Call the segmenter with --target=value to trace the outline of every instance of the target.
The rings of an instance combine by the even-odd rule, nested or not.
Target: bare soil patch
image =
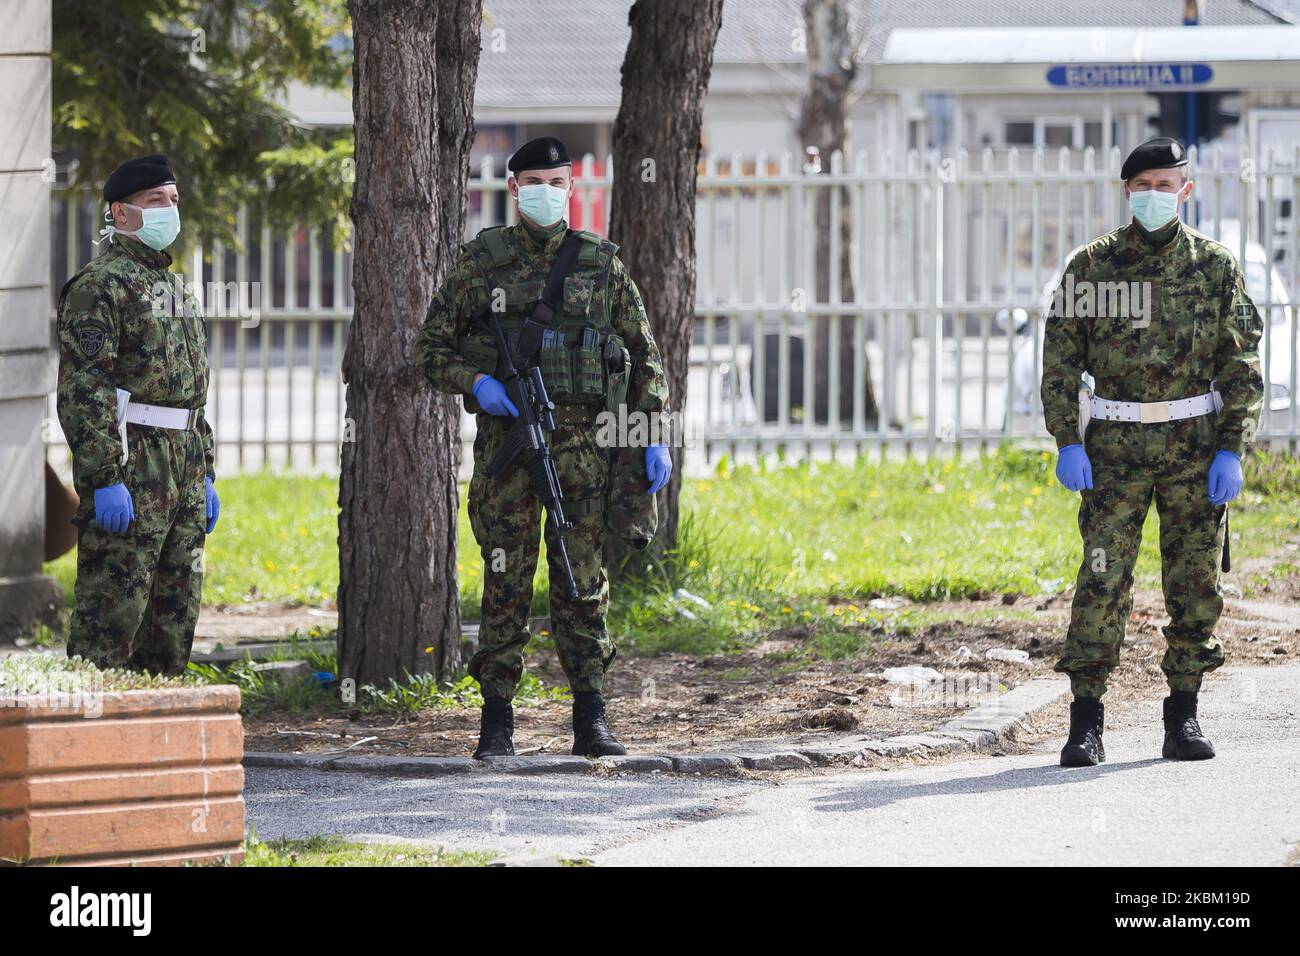
[[[860,653],[837,660],[809,659],[810,630],[798,627],[782,630],[745,652],[701,658],[677,653],[651,657],[622,655],[614,663],[605,688],[612,728],[632,752],[703,752],[785,741],[816,744],[853,731],[872,738],[928,731],[955,714],[1031,678],[1050,674],[1061,650],[1071,602],[1069,593],[1048,597],[931,603],[923,606],[933,617],[952,617],[906,633],[877,627]],[[442,709],[399,718],[361,714],[295,717],[275,715],[246,719],[246,750],[333,753],[371,736],[378,739],[353,747],[349,754],[468,755],[477,741],[478,710],[469,707]],[[1229,599],[1219,631],[1232,663],[1257,665],[1289,661],[1300,651],[1300,576],[1281,577],[1247,599]],[[1159,666],[1165,647],[1160,628],[1167,622],[1160,593],[1137,594],[1119,670],[1113,675],[1106,699],[1109,711],[1121,711],[1125,702],[1165,696],[1165,681]],[[516,709],[516,750],[566,754],[571,745],[570,704],[547,701]],[[887,667],[930,667],[945,675],[942,685],[922,691],[888,682],[882,674]],[[564,676],[553,654],[542,650],[526,663],[548,686],[564,684]],[[1064,730],[1065,707],[1037,719],[1029,737]],[[1024,650],[1030,658],[1025,664],[986,658],[991,648]],[[1013,605],[1030,617],[998,614]]]

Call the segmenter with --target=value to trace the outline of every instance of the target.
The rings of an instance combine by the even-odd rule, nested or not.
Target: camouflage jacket
[[[1041,394],[1047,428],[1060,447],[1078,443],[1077,406],[1081,374],[1086,371],[1095,378],[1095,394],[1111,400],[1147,402],[1187,398],[1208,392],[1213,381],[1224,403],[1217,420],[1218,448],[1241,454],[1254,437],[1262,407],[1263,389],[1258,347],[1263,322],[1248,293],[1237,261],[1227,248],[1177,220],[1151,235],[1132,222],[1076,250],[1069,257],[1046,323]]]
[[[205,327],[201,311],[191,295],[177,296],[179,276],[168,271],[172,256],[151,249],[132,237],[118,235],[65,286],[60,297],[57,326],[60,359],[57,390],[57,412],[73,457],[74,481],[81,490],[103,488],[123,481],[122,447],[116,420],[116,388],[131,392],[131,401],[175,408],[202,409],[206,400],[208,380]],[[203,444],[207,473],[213,475],[213,440],[209,424],[200,416],[198,426]]]
[[[432,300],[414,347],[414,361],[437,390],[464,395],[467,409],[478,410],[471,393],[476,373],[495,374],[495,348],[486,332],[472,326],[471,319],[497,295],[506,305],[501,322],[508,335],[539,297],[566,230],[560,224],[545,233],[521,221],[512,227],[485,230],[462,248],[461,254]],[[585,325],[620,337],[630,359],[625,402],[628,411],[645,413],[648,421],[656,415],[666,437],[668,394],[666,377],[638,289],[616,255],[617,245],[582,231],[583,244],[576,267],[565,284],[562,305],[553,323],[575,341],[574,330]],[[546,381],[558,405],[581,400],[565,398],[564,389]],[[543,378],[548,378],[547,365],[543,362]]]

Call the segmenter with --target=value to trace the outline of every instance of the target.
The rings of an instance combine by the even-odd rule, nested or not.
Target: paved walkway
[[[1106,737],[1109,762],[1096,769],[1066,770],[1057,766],[1058,741],[1046,741],[1029,755],[984,757],[886,772],[859,771],[777,780],[637,774],[614,778],[594,774],[532,776],[473,774],[436,778],[387,778],[351,773],[251,768],[248,772],[248,819],[262,838],[332,833],[432,843],[457,848],[493,848],[506,854],[591,856],[601,864],[1016,864],[1277,865],[1300,854],[1300,666],[1226,669],[1208,685],[1201,706],[1202,719],[1220,754],[1214,761],[1184,764],[1160,760],[1160,700],[1145,701]]]

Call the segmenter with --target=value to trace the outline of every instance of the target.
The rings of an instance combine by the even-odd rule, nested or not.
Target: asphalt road
[[[296,839],[317,834],[342,834],[367,839],[433,845],[459,849],[492,849],[509,856],[587,855],[615,841],[646,835],[659,828],[724,812],[730,801],[769,785],[728,779],[641,774],[612,778],[589,773],[534,776],[480,773],[434,778],[397,778],[342,772],[248,768],[245,793],[248,823],[262,840],[285,836]]]
[[[1161,726],[1158,698],[1138,704],[1106,732],[1108,762],[1098,768],[1064,770],[1057,765],[1058,740],[1046,741],[1029,755],[975,758],[896,771],[852,772],[767,782],[637,775],[611,779],[591,775],[518,777],[481,774],[439,779],[388,779],[351,774],[249,769],[247,793],[249,818],[261,836],[337,833],[427,841],[451,847],[497,849],[508,854],[584,854],[605,865],[833,865],[837,864],[970,865],[1279,865],[1300,850],[1300,665],[1225,670],[1208,684],[1201,701],[1202,722],[1220,754],[1211,762],[1181,763],[1160,760]]]

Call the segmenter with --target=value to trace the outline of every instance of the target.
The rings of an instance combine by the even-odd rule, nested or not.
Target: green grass
[[[457,851],[400,844],[354,842],[333,836],[314,836],[306,839],[290,840],[285,838],[264,842],[252,837],[248,840],[243,867],[478,867],[487,865],[497,855],[491,852]]]
[[[610,627],[623,643],[646,653],[667,650],[718,652],[749,644],[756,635],[800,624],[812,632],[820,655],[841,656],[864,643],[863,631],[907,632],[909,615],[869,607],[872,598],[895,595],[919,601],[981,597],[1004,592],[1031,594],[1061,591],[1073,582],[1082,553],[1076,521],[1078,498],[1054,481],[1054,453],[1007,447],[978,461],[859,462],[853,465],[793,465],[774,470],[733,466],[723,459],[710,479],[689,479],[682,488],[686,516],[671,576],[651,575],[647,582],[625,582],[613,592]],[[1248,490],[1233,507],[1234,559],[1272,555],[1300,526],[1300,461],[1275,457],[1248,462]],[[1159,588],[1158,522],[1153,508],[1145,528],[1136,574],[1140,587]],[[708,610],[673,595],[677,587],[708,600]]]
[[[465,707],[481,708],[483,701],[478,682],[466,674],[442,686],[429,674],[410,675],[383,688],[365,685],[358,689],[355,700],[343,700],[337,687],[327,688],[310,675],[285,680],[274,673],[257,669],[251,659],[245,658],[223,666],[192,662],[188,665],[188,676],[193,682],[216,685],[235,684],[241,691],[241,713],[248,718],[268,713],[299,715],[308,714],[341,714],[356,711],[368,716],[408,716],[431,710]],[[513,701],[519,706],[533,705],[545,700],[571,700],[571,693],[565,687],[546,687],[534,673],[524,672]],[[333,653],[320,653],[299,645],[296,639],[266,660],[306,660],[311,671],[338,674],[337,659]]]
[[[281,476],[263,473],[225,478],[217,482],[223,508],[219,521],[205,548],[204,602],[211,605],[234,604],[255,601],[288,601],[312,606],[334,597],[338,585],[337,520],[337,479],[323,476]],[[76,550],[46,565],[46,572],[61,582],[70,601],[76,573]]]
[[[241,713],[245,716],[255,716],[268,711],[296,714],[318,711],[337,700],[337,694],[325,690],[314,677],[308,676],[284,680],[273,672],[257,670],[253,659],[246,657],[229,665],[221,666],[190,661],[186,673],[196,682],[216,685],[233,684],[241,690]],[[336,655],[313,650],[310,641],[301,642],[296,634],[287,644],[265,659],[269,661],[304,660],[312,672],[337,673]]]
[[[1081,554],[1076,518],[1078,499],[1054,481],[1054,453],[1022,447],[1006,447],[975,461],[933,460],[789,465],[775,469],[740,467],[722,459],[712,475],[685,481],[680,546],[667,567],[653,566],[643,578],[621,576],[611,591],[610,629],[626,650],[716,653],[747,645],[758,635],[786,628],[808,628],[816,638],[816,653],[832,658],[854,652],[865,629],[909,627],[905,617],[868,606],[874,597],[897,595],[920,601],[976,597],[1005,592],[1036,594],[1063,590],[1073,581]],[[222,521],[209,541],[204,601],[213,604],[258,600],[318,603],[338,587],[336,482],[329,478],[259,474],[222,480]],[[1274,553],[1300,526],[1300,461],[1292,457],[1251,455],[1247,461],[1247,490],[1233,507],[1234,557],[1238,561]],[[478,617],[483,566],[469,528],[462,491],[458,564],[464,616]],[[1146,526],[1137,571],[1139,586],[1159,587],[1157,520],[1153,509]],[[373,706],[407,710],[415,700],[434,707],[449,690],[414,686],[401,694],[388,690],[376,692]],[[548,613],[545,560],[536,571],[533,612]],[[69,588],[76,568],[70,555],[48,567]]]

